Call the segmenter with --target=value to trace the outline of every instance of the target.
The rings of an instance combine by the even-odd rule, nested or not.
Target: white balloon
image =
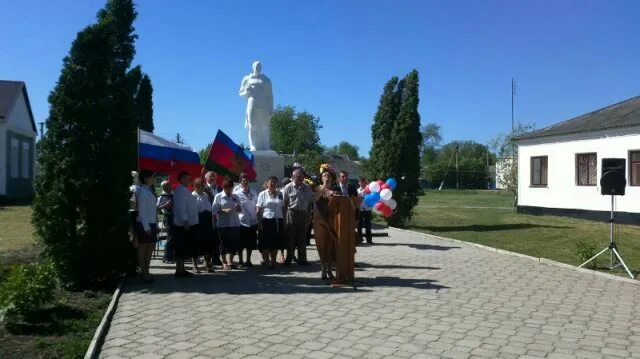
[[[376,182],[372,182],[369,184],[369,188],[371,192],[379,192],[380,190],[380,185]]]
[[[396,200],[392,199],[388,199],[390,200],[383,200],[383,203],[389,207],[392,209],[390,210],[395,210],[397,206],[397,204]]]
[[[390,200],[392,197],[392,191],[390,190],[385,188],[380,192],[380,196],[382,200]]]

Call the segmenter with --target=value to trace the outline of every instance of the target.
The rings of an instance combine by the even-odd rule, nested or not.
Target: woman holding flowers
[[[334,170],[327,164],[323,164],[320,169],[322,184],[316,188],[314,198],[315,208],[313,226],[316,244],[321,264],[321,277],[323,280],[335,278],[332,272],[332,267],[335,262],[335,246],[337,237],[332,225],[333,220],[329,208],[329,203],[331,199],[336,192],[335,181],[336,179]]]

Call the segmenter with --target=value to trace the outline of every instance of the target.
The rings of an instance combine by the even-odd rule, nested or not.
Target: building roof
[[[37,133],[36,126],[27,92],[25,83],[21,81],[14,81],[0,80],[0,119],[4,119],[8,116],[19,97],[20,92],[22,92],[26,103],[33,131]]]
[[[515,137],[515,140],[529,139],[552,136],[597,131],[601,130],[627,127],[640,126],[640,95],[629,99],[603,108],[545,128],[527,133],[521,136]]]

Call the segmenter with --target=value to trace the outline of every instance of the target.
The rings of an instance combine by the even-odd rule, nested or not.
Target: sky
[[[137,0],[136,55],[135,60],[151,78],[154,89],[155,133],[173,140],[178,132],[195,151],[204,147],[220,128],[239,144],[249,142],[243,125],[246,100],[238,96],[240,82],[255,60],[263,62],[263,72],[272,80],[275,103],[309,111],[320,118],[322,145],[331,146],[345,140],[360,147],[360,154],[367,157],[371,146],[370,129],[384,83],[394,76],[403,77],[414,68],[420,72],[420,122],[440,124],[444,142],[467,139],[485,144],[499,134],[511,131],[511,79],[516,78],[515,120],[540,128],[640,95],[640,0],[594,1],[508,1],[328,0],[324,1],[196,0]],[[3,29],[0,33],[0,79],[25,81],[36,121],[45,121],[48,114],[47,96],[60,76],[62,61],[78,31],[95,21],[95,15],[105,2],[97,0],[0,0]]]

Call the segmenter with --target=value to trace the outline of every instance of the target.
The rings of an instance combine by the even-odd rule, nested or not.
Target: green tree
[[[201,164],[203,165],[205,164],[209,154],[210,150],[212,146],[212,143],[208,143],[206,147],[202,149],[198,152]]]
[[[153,88],[149,76],[143,73],[140,64],[130,69],[127,74],[128,90],[132,97],[136,121],[140,129],[149,132],[153,132],[154,128],[153,117]]]
[[[113,279],[134,268],[134,258],[127,234],[128,229],[127,214],[131,179],[129,161],[123,160],[136,156],[136,128],[132,99],[128,90],[127,72],[135,53],[134,42],[136,38],[133,26],[136,14],[132,0],[109,0],[97,16],[97,23],[89,26],[79,32],[63,62],[61,74],[49,98],[50,110],[47,122],[48,131],[42,139],[38,162],[41,175],[36,178],[33,222],[43,245],[43,254],[51,259],[60,278],[67,285],[86,286],[93,282]]]
[[[134,108],[136,117],[139,124],[140,128],[148,132],[153,132],[154,128],[153,113],[153,89],[151,81],[148,75],[144,74],[140,82],[137,93],[134,99]]]
[[[487,167],[487,162],[492,165],[495,161],[495,155],[490,152],[487,146],[471,141],[455,141],[446,144],[436,151],[427,168],[423,168],[424,178],[431,183],[432,187],[438,187],[444,181],[443,188],[463,188],[486,189],[490,179]],[[458,166],[456,170],[456,147],[457,149],[457,158]]]
[[[418,202],[418,196],[421,190],[419,185],[420,165],[420,148],[423,142],[420,130],[420,116],[418,111],[419,97],[419,79],[417,70],[413,70],[401,82],[396,96],[400,98],[400,109],[389,139],[391,143],[390,150],[395,161],[390,169],[389,173],[399,181],[393,197],[397,200],[397,207],[393,214],[388,221],[390,225],[399,226],[405,226],[412,216],[414,207]]]
[[[320,153],[322,149],[318,132],[322,127],[319,122],[320,120],[312,114],[306,111],[300,112],[296,112],[295,107],[291,106],[278,106],[272,115],[270,128],[272,147],[275,152],[290,154],[294,153],[298,154],[310,151],[316,153]]]
[[[391,155],[389,139],[396,120],[399,108],[397,105],[395,90],[398,84],[398,78],[394,76],[385,84],[374,119],[372,126],[372,144],[367,171],[369,175],[376,179],[382,178],[389,174],[389,170],[392,166],[394,159]]]
[[[489,147],[496,153],[496,159],[497,183],[514,195],[514,206],[517,206],[518,186],[518,149],[514,138],[534,130],[535,126],[533,123],[529,124],[518,123],[511,133],[498,135],[490,141]]]
[[[338,145],[328,148],[325,152],[326,154],[331,155],[335,154],[342,155],[346,155],[350,160],[355,161],[359,160],[359,154],[358,156],[359,146],[353,145],[346,141],[341,141]]]
[[[420,150],[423,144],[422,134],[420,130],[420,116],[418,112],[419,96],[419,79],[417,70],[413,70],[399,82],[397,77],[393,77],[385,84],[372,127],[372,147],[366,171],[374,179],[396,178],[398,185],[394,191],[394,197],[398,205],[393,215],[388,220],[389,224],[397,226],[405,226],[412,216],[412,211],[417,203],[420,190],[419,182],[420,162]]]
[[[422,127],[421,129],[423,140],[421,148],[421,178],[429,183],[429,185],[433,185],[434,181],[429,170],[436,163],[442,138],[440,131],[441,127],[434,123],[429,123]]]
[[[428,123],[421,128],[422,138],[422,142],[421,147],[423,152],[427,148],[437,148],[440,144],[442,140],[441,132],[441,126],[437,124],[433,123]]]

